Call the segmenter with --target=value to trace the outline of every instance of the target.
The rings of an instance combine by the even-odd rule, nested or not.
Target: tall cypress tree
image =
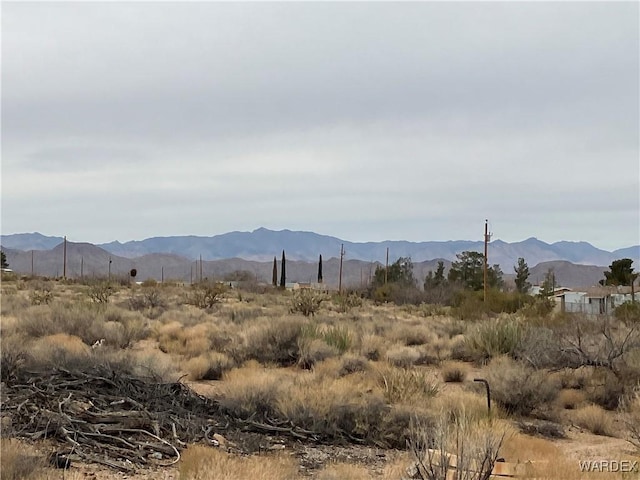
[[[285,288],[286,282],[286,264],[285,251],[283,250],[282,254],[281,269],[281,273],[280,286],[281,288]]]
[[[275,255],[274,257],[273,263],[272,280],[272,284],[275,288],[277,285],[277,261]]]
[[[317,280],[319,284],[323,283],[323,279],[322,262],[322,256],[320,253],[319,258],[318,272],[318,276]]]

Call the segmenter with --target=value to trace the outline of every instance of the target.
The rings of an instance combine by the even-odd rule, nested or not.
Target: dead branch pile
[[[186,444],[206,440],[212,444],[211,435],[228,429],[275,434],[285,437],[307,440],[319,440],[315,434],[292,425],[266,420],[232,418],[223,412],[215,401],[199,395],[182,383],[165,383],[152,379],[139,378],[104,366],[94,366],[83,371],[73,371],[57,367],[46,371],[28,371],[3,365],[1,413],[3,417],[10,417],[13,436],[34,439],[53,438],[67,445],[63,455],[73,455],[86,461],[100,463],[119,470],[128,471],[151,464],[168,466],[180,460],[180,451]]]

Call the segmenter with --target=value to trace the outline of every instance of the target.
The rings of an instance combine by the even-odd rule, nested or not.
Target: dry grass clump
[[[493,399],[504,408],[507,413],[526,416],[531,414],[534,410],[555,399],[559,391],[559,387],[554,379],[550,378],[545,371],[536,370],[522,363],[505,356],[492,360],[488,367],[487,379],[490,385]]]
[[[362,336],[360,344],[360,354],[369,360],[376,361],[380,360],[383,357],[386,350],[386,342],[381,336],[374,334],[366,334]]]
[[[129,312],[109,306],[99,307],[89,303],[65,301],[60,301],[50,305],[41,305],[28,308],[21,314],[19,330],[29,337],[38,338],[59,333],[79,336],[86,343],[90,345],[102,339],[109,345],[124,349],[147,334],[143,317],[136,313]]]
[[[378,370],[378,378],[380,387],[382,387],[387,403],[407,403],[421,401],[425,401],[434,397],[439,392],[439,386],[437,381],[427,372],[420,370],[414,368],[410,369],[387,367]]]
[[[263,364],[275,364],[285,366],[294,365],[299,359],[299,348],[298,343],[308,322],[300,317],[286,317],[271,320],[268,323],[253,325],[243,332],[243,343],[238,352],[236,360],[241,361],[248,359],[254,359]]]
[[[430,410],[438,412],[445,415],[451,422],[463,417],[470,420],[477,421],[488,417],[488,410],[486,396],[466,390],[451,389],[447,390],[444,389],[438,393],[429,406]],[[501,413],[493,404],[491,413],[493,418],[499,417]]]
[[[291,457],[283,455],[266,455],[245,457],[227,453],[215,448],[197,445],[193,445],[184,451],[179,466],[179,476],[180,480],[231,480],[247,479],[258,480],[294,480],[298,478],[297,466],[295,460]]]
[[[450,383],[460,383],[465,381],[468,370],[468,366],[464,363],[460,362],[447,362],[442,365],[441,371],[443,380]]]
[[[370,480],[373,478],[365,466],[343,463],[333,463],[326,466],[313,477],[319,480]]]
[[[212,329],[210,324],[204,323],[185,328],[178,320],[172,322],[158,327],[156,334],[159,344],[160,350],[166,353],[182,355],[189,358],[197,357],[211,350],[210,334]]]
[[[254,415],[268,415],[272,416],[277,414],[276,404],[278,400],[291,385],[290,375],[271,369],[250,366],[229,371],[223,375],[222,394],[218,400],[222,408],[232,414],[241,418],[248,418]]]
[[[625,399],[622,405],[623,415],[623,420],[628,430],[629,441],[639,449],[640,449],[640,384],[638,384],[634,390]]]
[[[610,436],[614,436],[614,424],[610,414],[597,405],[590,405],[578,409],[573,413],[572,418],[577,425],[588,430],[597,435]]]
[[[408,368],[417,364],[422,357],[421,353],[417,348],[400,345],[393,346],[386,353],[386,358],[389,363],[394,366],[404,368]]]
[[[570,389],[568,390],[562,390],[558,396],[558,402],[561,407],[568,410],[573,410],[577,408],[585,401],[585,397],[584,393],[579,390],[574,390]]]
[[[312,368],[319,362],[321,362],[329,358],[339,355],[339,351],[334,347],[327,344],[324,340],[318,339],[303,338],[299,340],[299,353],[298,364],[301,368],[308,369]]]
[[[25,452],[24,446],[18,444],[16,441],[3,438],[0,441],[0,477],[4,480],[18,480],[35,479],[40,469],[46,465],[44,458]]]
[[[369,362],[366,358],[359,356],[351,354],[347,354],[342,356],[340,360],[340,368],[337,375],[342,376],[349,375],[355,373],[364,372],[368,371],[369,367]]]
[[[520,320],[512,316],[505,315],[494,319],[486,320],[481,322],[469,331],[466,337],[466,348],[470,356],[477,360],[487,360],[502,355],[513,355],[524,335],[525,329]]]
[[[578,369],[566,368],[559,371],[556,375],[560,383],[561,388],[566,389],[573,389],[580,390],[585,388],[588,384],[591,373],[587,367],[583,367]]]
[[[224,354],[217,352],[210,352],[202,354],[187,361],[184,368],[188,374],[188,378],[195,381],[202,380],[220,380],[224,373],[232,369],[235,365],[234,361]]]
[[[306,379],[299,379],[285,392],[279,397],[277,405],[280,416],[303,428],[319,433],[323,438],[332,439],[348,436],[370,441],[383,439],[385,433],[383,423],[389,408],[379,390],[374,388],[366,376],[359,377],[355,376],[336,378],[317,378],[311,376]]]
[[[33,366],[65,367],[66,368],[82,365],[90,359],[92,352],[91,348],[84,343],[79,337],[62,333],[51,335],[36,340],[28,350],[29,364]]]
[[[400,325],[392,330],[390,333],[390,338],[395,342],[399,342],[406,346],[415,346],[428,344],[434,341],[437,337],[429,327],[425,325],[411,325],[406,323]]]

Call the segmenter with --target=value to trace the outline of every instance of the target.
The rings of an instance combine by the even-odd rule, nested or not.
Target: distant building
[[[634,296],[631,291],[631,287],[593,287],[578,291],[567,291],[554,295],[554,299],[558,304],[561,312],[576,313],[583,313],[593,315],[607,315],[612,314],[615,308],[627,301],[632,301]]]

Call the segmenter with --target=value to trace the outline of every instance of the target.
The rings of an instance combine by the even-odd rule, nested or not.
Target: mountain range
[[[277,231],[260,228],[251,232],[233,232],[210,237],[192,236],[158,237],[122,243],[116,241],[98,245],[83,243],[67,242],[67,276],[87,275],[104,276],[108,274],[110,258],[111,274],[124,274],[135,267],[141,279],[163,277],[188,281],[199,274],[199,258],[203,260],[203,276],[220,277],[236,270],[245,270],[253,273],[259,281],[270,281],[274,256],[279,262],[282,250],[286,251],[288,280],[307,282],[316,280],[318,256],[322,254],[325,280],[331,285],[337,283],[340,249],[344,244],[343,284],[356,286],[367,281],[377,265],[385,264],[388,247],[390,264],[400,257],[412,257],[416,278],[423,279],[429,270],[435,270],[438,260],[444,261],[447,269],[460,251],[483,251],[483,241],[410,242],[406,241],[393,241],[358,243],[316,233],[285,230]],[[637,266],[640,262],[640,245],[611,252],[599,249],[586,242],[559,242],[548,244],[533,237],[520,242],[509,243],[498,240],[489,243],[489,264],[499,264],[508,279],[519,257],[525,258],[530,268],[532,282],[541,281],[549,268],[553,268],[559,283],[568,286],[588,286],[596,284],[603,276],[603,271],[616,259],[631,258]],[[63,238],[45,236],[38,233],[2,235],[0,242],[12,269],[21,273],[31,273],[33,257],[34,273],[50,276],[60,276],[63,272]]]

